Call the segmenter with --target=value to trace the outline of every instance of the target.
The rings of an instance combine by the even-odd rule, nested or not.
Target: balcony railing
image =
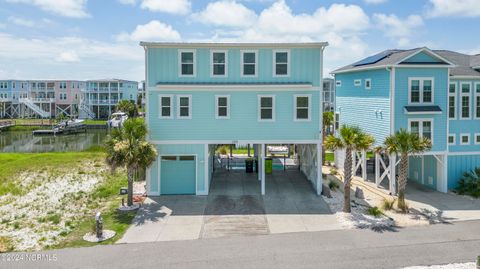
[[[55,102],[55,98],[30,98],[31,101],[35,103],[44,103],[46,102],[51,103]]]
[[[118,104],[119,99],[104,99],[100,100],[94,99],[89,99],[91,100],[86,100],[86,103],[90,105],[114,105]]]

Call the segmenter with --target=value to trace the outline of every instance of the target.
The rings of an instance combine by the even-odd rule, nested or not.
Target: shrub
[[[480,198],[480,167],[479,167],[464,173],[463,177],[459,180],[458,185],[456,189],[457,193],[464,195],[469,195],[476,198]]]
[[[50,214],[52,215],[48,215],[46,219],[54,224],[59,224],[61,220],[61,216],[58,214]]]
[[[382,203],[382,209],[385,210],[392,210],[394,206],[395,200],[396,199],[384,199]]]
[[[337,169],[335,168],[331,168],[330,170],[330,174],[333,175],[338,175],[339,174]]]
[[[330,180],[328,184],[328,187],[333,191],[337,190],[339,188],[339,184],[335,181],[334,180]]]
[[[367,211],[368,214],[374,216],[376,218],[377,218],[383,215],[383,212],[377,207],[370,207],[372,208],[368,208]]]
[[[407,203],[403,200],[403,203],[400,199],[399,201],[398,199],[397,204],[398,209],[400,209],[402,213],[408,213],[409,209],[409,207]]]
[[[228,148],[226,145],[222,145],[224,146],[220,146],[217,151],[222,155],[227,155],[229,149]]]
[[[14,250],[14,246],[12,241],[11,238],[3,236],[0,236],[0,253],[9,252],[13,251]]]

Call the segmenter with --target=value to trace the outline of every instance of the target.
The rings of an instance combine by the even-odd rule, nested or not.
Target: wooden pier
[[[6,129],[12,126],[15,126],[15,121],[11,120],[1,120],[0,123],[0,131],[4,129]]]
[[[32,131],[33,136],[34,135],[54,135],[54,136],[58,134],[71,134],[85,132],[87,131],[87,126],[84,124],[74,124],[76,125],[71,125],[59,127],[55,127],[51,129],[43,130],[38,130]]]

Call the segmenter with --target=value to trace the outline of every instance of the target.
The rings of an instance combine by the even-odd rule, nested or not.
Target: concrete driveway
[[[244,236],[299,232],[333,230],[342,229],[338,222],[321,196],[317,196],[303,174],[297,170],[277,171],[266,177],[266,195],[262,197],[260,193],[260,183],[257,179],[255,174],[249,174],[239,171],[217,170],[208,196],[165,196],[148,198],[122,239],[117,243],[126,243],[198,239],[237,236]]]

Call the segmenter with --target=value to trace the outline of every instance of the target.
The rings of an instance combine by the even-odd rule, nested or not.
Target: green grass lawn
[[[115,237],[102,243],[107,244],[113,243],[122,237],[136,213],[118,213],[116,209],[121,203],[121,198],[118,194],[120,188],[128,185],[125,171],[121,171],[111,174],[104,162],[105,154],[99,148],[83,152],[39,153],[0,153],[0,196],[9,194],[19,198],[24,195],[31,189],[20,186],[16,178],[21,174],[28,173],[50,173],[55,176],[62,176],[65,171],[79,175],[85,173],[102,176],[103,180],[89,193],[81,194],[87,210],[83,212],[79,212],[72,220],[67,222],[62,215],[56,216],[57,212],[52,212],[45,221],[56,222],[62,218],[65,222],[65,226],[70,228],[69,232],[62,235],[57,244],[46,247],[49,248],[58,248],[84,246],[91,246],[96,244],[83,241],[84,234],[92,230],[95,212],[100,210],[103,216],[105,229],[113,230],[117,233]],[[85,167],[86,163],[90,164],[90,171]],[[69,203],[75,203],[75,199]]]
[[[88,119],[84,121],[85,124],[90,125],[106,125],[107,121],[105,120],[94,120]]]

